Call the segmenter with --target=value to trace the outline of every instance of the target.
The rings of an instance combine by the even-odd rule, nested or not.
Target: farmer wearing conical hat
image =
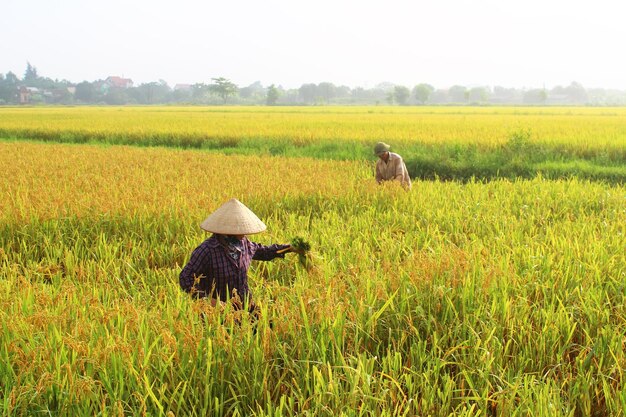
[[[407,189],[411,189],[411,180],[404,162],[401,156],[396,153],[390,152],[390,145],[383,142],[378,142],[374,148],[374,152],[379,158],[376,164],[375,173],[376,180],[379,184],[385,181],[398,181]]]
[[[179,282],[182,289],[198,298],[211,297],[214,304],[218,300],[223,301],[232,300],[235,306],[240,307],[248,301],[251,313],[254,309],[248,284],[247,272],[252,260],[268,261],[278,257],[283,258],[285,253],[298,251],[289,245],[274,244],[269,246],[265,246],[248,240],[247,235],[263,232],[267,227],[253,212],[236,199],[231,199],[221,206],[201,223],[200,227],[213,234],[194,250],[189,261],[180,273]]]

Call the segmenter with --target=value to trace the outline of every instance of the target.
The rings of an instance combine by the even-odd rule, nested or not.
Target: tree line
[[[240,105],[450,105],[513,105],[517,104],[540,105],[626,105],[626,91],[610,89],[587,89],[577,82],[549,89],[541,88],[525,89],[483,86],[470,87],[455,85],[448,88],[437,88],[424,82],[411,87],[385,82],[370,88],[336,85],[330,82],[306,83],[297,88],[290,89],[275,85],[263,86],[260,80],[242,88],[225,77],[210,78],[210,82],[203,83],[169,85],[163,80],[133,86],[132,81],[118,77],[75,83],[65,80],[54,80],[39,75],[35,67],[28,63],[22,79],[12,72],[0,73],[0,105],[31,104],[104,104],[113,105],[136,104],[185,104],[208,105],[233,104]]]

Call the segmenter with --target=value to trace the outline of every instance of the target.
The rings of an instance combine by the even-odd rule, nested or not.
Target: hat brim
[[[238,235],[247,235],[260,233],[266,230],[267,226],[248,208],[236,199],[231,199],[206,218],[199,226],[206,231],[219,234]]]

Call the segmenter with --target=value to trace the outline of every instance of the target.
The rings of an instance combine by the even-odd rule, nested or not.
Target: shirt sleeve
[[[383,179],[382,174],[380,171],[380,163],[377,162],[375,168],[375,178],[378,183],[382,182]]]
[[[406,164],[403,163],[402,165],[403,175],[403,185],[409,189],[411,189],[411,179],[407,169]]]
[[[395,171],[394,180],[398,181],[403,182],[404,176],[404,163],[402,158],[398,157],[395,162]]]
[[[194,250],[188,262],[181,272],[179,278],[179,283],[182,289],[187,292],[192,292],[197,291],[197,284],[201,278],[205,277],[204,273],[208,267],[209,261],[209,256],[208,251],[205,247],[201,245]],[[200,296],[204,294],[196,294]]]
[[[265,261],[269,261],[275,258],[284,258],[285,253],[277,253],[278,250],[284,249],[289,247],[289,245],[283,244],[274,244],[267,246],[259,244],[254,242],[250,242],[251,246],[251,249],[254,254],[252,259],[257,260]]]

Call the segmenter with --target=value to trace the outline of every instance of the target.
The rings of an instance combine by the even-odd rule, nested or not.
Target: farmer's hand
[[[303,254],[305,252],[296,248],[291,245],[287,245],[281,249],[280,249],[276,252],[279,254],[291,253],[289,252]]]
[[[296,253],[304,256],[305,252],[303,249],[299,249],[290,245],[289,246],[287,251],[290,252]]]

